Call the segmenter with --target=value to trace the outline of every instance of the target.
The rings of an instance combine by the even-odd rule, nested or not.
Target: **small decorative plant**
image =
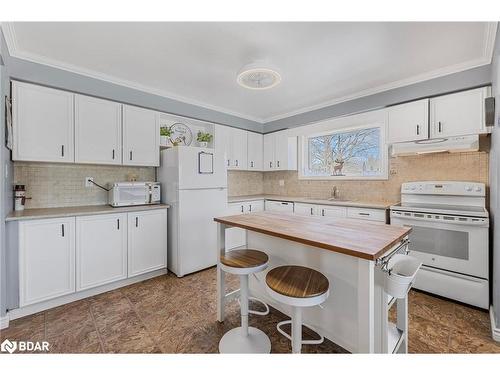
[[[171,138],[173,132],[171,127],[163,126],[161,127],[160,128],[160,144],[163,146],[168,146],[170,142],[171,143],[172,143]]]
[[[197,134],[197,141],[200,145],[202,147],[206,147],[208,143],[212,140],[213,136],[212,134],[199,131]]]

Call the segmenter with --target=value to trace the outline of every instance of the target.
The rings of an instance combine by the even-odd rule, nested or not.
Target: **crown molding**
[[[83,68],[70,64],[51,59],[41,55],[21,50],[18,45],[13,24],[8,22],[1,24],[6,41],[9,54],[12,57],[62,70],[95,79],[156,95],[169,99],[215,111],[263,124],[263,119],[258,117],[253,116],[234,111],[223,107],[213,105],[203,102],[181,96],[168,91],[155,88],[132,81],[119,78],[114,76]]]
[[[325,108],[334,105],[406,86],[415,84],[478,67],[490,64],[492,60],[498,24],[497,22],[487,22],[483,50],[483,54],[480,58],[438,69],[408,78],[354,93],[338,98],[333,98],[314,105],[304,107],[291,111],[263,118],[249,115],[181,96],[168,91],[162,90],[87,69],[53,60],[40,55],[23,51],[19,48],[15,34],[13,23],[7,22],[1,24],[10,56],[24,60],[45,65],[59,69],[141,91],[174,100],[249,120],[265,125],[268,123],[304,113]]]

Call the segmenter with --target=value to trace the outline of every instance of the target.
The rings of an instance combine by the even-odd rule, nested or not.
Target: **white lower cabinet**
[[[76,217],[76,290],[79,291],[127,278],[127,213],[121,214],[103,215]]]
[[[386,209],[381,209],[367,208],[351,207],[332,205],[322,205],[302,203],[294,203],[294,213],[299,215],[312,216],[339,217],[343,217],[376,221],[386,223]]]
[[[228,204],[228,215],[236,215],[254,212],[260,212],[264,211],[264,200],[257,200],[255,201],[237,202]],[[245,246],[247,241],[246,236],[246,230],[239,228],[230,228],[226,229],[225,236],[225,248],[228,250],[236,248]]]
[[[292,202],[286,201],[282,201],[266,200],[265,203],[265,210],[267,211],[288,212],[294,212],[294,203]]]
[[[318,211],[319,207],[316,205],[301,203],[295,203],[294,206],[294,213],[299,214],[297,215],[312,216],[318,215]]]
[[[328,217],[346,217],[346,213],[347,211],[346,207],[336,206],[319,206],[318,215]]]
[[[373,221],[386,222],[386,210],[382,209],[370,209],[366,208],[348,207],[347,210],[347,217],[352,218],[369,220]]]
[[[140,212],[128,213],[128,277],[130,277],[167,267],[167,210],[153,210]]]
[[[75,292],[75,217],[24,221],[19,223],[19,288],[20,298],[19,303],[20,307],[65,295]]]

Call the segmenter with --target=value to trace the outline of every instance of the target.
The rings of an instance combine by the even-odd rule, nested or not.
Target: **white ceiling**
[[[16,23],[3,24],[11,55],[85,74],[261,122],[266,122],[351,99],[490,63],[497,23],[474,22],[402,23],[203,23]],[[265,59],[280,71],[282,78],[281,85],[266,91],[253,91],[237,86],[236,79],[237,71],[248,62]]]

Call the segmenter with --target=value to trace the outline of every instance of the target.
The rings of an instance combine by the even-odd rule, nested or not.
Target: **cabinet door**
[[[260,212],[264,211],[264,201],[262,200],[257,200],[259,201],[255,201],[247,202],[246,204],[247,212]]]
[[[429,98],[417,101],[395,106],[388,108],[388,143],[406,142],[420,140],[428,138],[428,132]]]
[[[122,153],[121,149],[122,143],[121,104],[114,102],[81,95],[75,95],[75,162],[80,163],[103,164],[122,164]]]
[[[154,111],[133,106],[123,105],[123,165],[130,165],[153,166],[159,166],[159,113]]]
[[[369,220],[373,221],[386,222],[386,210],[382,209],[370,209],[366,208],[348,207],[347,210],[347,217],[352,218],[360,219]]]
[[[225,245],[227,250],[233,249],[239,247],[246,246],[246,230],[239,228],[228,228],[225,232]],[[245,213],[248,202],[239,202],[237,203],[232,203],[228,204],[228,215],[237,215]]]
[[[127,276],[127,214],[115,214],[111,215],[98,215],[76,218],[76,291],[83,290],[126,278]]]
[[[295,203],[294,206],[294,213],[298,214],[299,215],[309,216],[313,216],[318,214],[318,207],[315,205],[306,204],[302,203]]]
[[[50,162],[74,162],[74,105],[73,100],[74,94],[68,92],[25,83],[13,82],[12,86],[13,94],[12,98],[13,126],[13,160],[39,161]]]
[[[75,292],[75,217],[67,218],[26,221],[19,223],[19,279],[20,307],[47,300]]]
[[[231,133],[231,128],[227,126],[217,125],[215,127],[215,140],[214,138],[216,152],[224,155],[225,161],[226,168],[230,168],[231,164],[231,141],[230,137]]]
[[[164,209],[155,210],[138,212],[128,214],[128,277],[134,276],[167,267],[167,211]]]
[[[231,129],[231,135],[230,139],[231,149],[231,160],[230,169],[241,170],[247,170],[247,132],[243,130],[239,129]]]
[[[289,137],[287,130],[275,133],[275,150],[274,154],[275,162],[275,169],[280,170],[297,170],[297,137]]]
[[[484,118],[484,100],[488,92],[488,88],[480,88],[438,97],[430,99],[431,138],[487,133]]]
[[[248,159],[247,163],[248,167],[248,170],[254,170],[259,171],[263,170],[263,136],[264,135],[252,132],[247,132],[248,140]]]
[[[320,216],[331,217],[346,217],[346,211],[347,213],[346,207],[330,206],[318,206],[318,213]]]
[[[263,136],[263,146],[264,150],[263,155],[263,167],[264,171],[269,171],[274,170],[275,164],[275,134],[267,134]]]

